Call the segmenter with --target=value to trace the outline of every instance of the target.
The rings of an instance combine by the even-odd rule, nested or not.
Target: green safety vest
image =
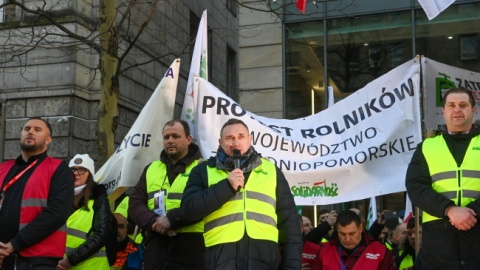
[[[68,219],[66,224],[67,228],[66,253],[78,247],[85,242],[87,238],[87,233],[91,230],[94,213],[93,208],[94,200],[89,200],[88,205],[90,211],[88,211],[83,207],[75,211]],[[110,269],[109,263],[107,258],[106,249],[104,245],[100,250],[84,261],[68,269],[73,269],[77,270],[82,269],[88,270],[93,269]]]
[[[251,172],[245,187],[219,209],[204,218],[205,228],[204,236],[206,248],[218,244],[235,242],[240,240],[246,231],[249,237],[256,239],[269,240],[278,243],[278,235],[276,209],[276,192],[277,178],[275,165],[267,160],[262,159],[262,164]],[[208,180],[209,186],[213,185],[228,177],[228,172],[207,166]]]
[[[166,164],[158,160],[152,163],[147,170],[146,175],[146,181],[148,197],[148,207],[150,210],[154,210],[154,194],[162,190],[166,190],[165,205],[167,213],[173,209],[180,208],[180,204],[190,171],[200,162],[197,160],[188,165],[184,173],[178,175],[171,186],[168,180]],[[176,229],[176,232],[203,232],[203,222],[198,222],[198,223],[191,225],[181,227]]]
[[[414,264],[413,257],[409,254],[405,256],[398,267],[398,270],[402,270],[412,268]],[[401,256],[403,254],[404,250],[399,250],[399,256]]]
[[[479,168],[480,154],[480,136],[477,136],[472,139],[468,147],[461,166],[457,168],[457,164],[448,147],[442,135],[426,139],[423,144],[422,150],[427,162],[432,180],[432,189],[448,198],[453,201],[455,205],[464,207],[474,200],[480,198],[480,172]],[[423,214],[423,223],[435,220],[442,219],[425,212]]]
[[[122,215],[128,220],[128,216],[129,200],[129,196],[126,196],[120,203],[115,210],[114,214],[115,213],[118,213]],[[132,239],[138,244],[141,244],[143,240],[143,237],[141,233],[138,233],[134,239],[134,235],[132,234],[128,235],[129,238]]]

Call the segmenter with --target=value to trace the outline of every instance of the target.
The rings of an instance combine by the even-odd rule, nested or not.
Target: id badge
[[[166,215],[165,210],[165,193],[164,191],[160,191],[154,194],[154,212],[160,216],[164,216]]]

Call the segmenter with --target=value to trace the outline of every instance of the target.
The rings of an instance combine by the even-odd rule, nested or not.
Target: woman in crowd
[[[74,211],[67,221],[67,240],[65,256],[57,265],[57,270],[74,269],[97,269],[95,270],[110,269],[105,246],[108,240],[113,221],[106,192],[104,185],[97,185],[94,180],[93,176],[95,171],[93,161],[88,154],[78,154],[70,161],[69,165],[74,175],[75,186],[73,207]]]

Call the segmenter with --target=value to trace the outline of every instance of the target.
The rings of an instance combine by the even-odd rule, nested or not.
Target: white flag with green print
[[[208,42],[207,19],[207,10],[205,10],[200,21],[195,43],[194,50],[191,62],[189,75],[181,115],[181,119],[187,121],[190,127],[192,136],[195,140],[198,136],[197,133],[197,129],[195,125],[196,101],[196,97],[197,93],[194,92],[193,85],[194,77],[198,76],[208,80]]]

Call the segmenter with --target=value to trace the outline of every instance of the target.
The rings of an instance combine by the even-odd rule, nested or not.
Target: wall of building
[[[81,44],[64,44],[55,48],[34,48],[26,54],[11,61],[6,57],[0,57],[0,67],[3,71],[0,75],[0,103],[2,110],[0,132],[4,139],[0,148],[0,159],[13,159],[20,153],[19,138],[21,128],[29,117],[38,116],[46,118],[52,126],[54,139],[48,151],[50,155],[68,160],[77,153],[88,153],[95,158],[97,150],[96,136],[98,107],[100,95],[100,75],[96,69],[100,56],[93,50]],[[185,1],[159,1],[158,9],[136,45],[125,59],[122,67],[136,66],[122,73],[120,77],[120,94],[118,111],[119,121],[115,140],[117,144],[121,141],[135,120],[138,114],[157,86],[167,69],[176,57],[181,57],[181,73],[177,93],[175,116],[179,117],[190,64],[192,38],[196,35],[196,26],[193,35],[190,30],[191,13],[200,18],[203,10],[208,9],[208,22],[213,38],[211,43],[212,69],[213,77],[216,82],[226,84],[226,57],[227,45],[238,51],[238,19],[226,8],[226,0],[218,1]],[[79,34],[84,35],[92,31],[98,22],[98,10],[97,1],[88,0],[76,1],[60,1],[63,5],[51,5],[56,12],[67,10],[68,16],[62,17],[66,26]],[[26,17],[20,10],[9,10],[10,21],[0,25],[0,44],[3,44],[11,32],[12,15],[17,22]],[[140,23],[145,20],[151,8],[147,6],[138,6],[133,12],[133,22]],[[138,29],[139,25],[126,22],[117,32],[124,35],[127,28]],[[27,1],[30,7],[43,1]],[[17,24],[14,29],[28,32],[29,28],[20,29]],[[48,26],[43,26],[36,29],[49,30],[53,29]],[[134,66],[137,64],[149,60],[149,64]],[[2,46],[4,52],[14,47]],[[14,42],[21,44],[20,37]],[[126,47],[119,47],[121,52]],[[130,33],[129,38],[135,37]]]
[[[283,118],[283,70],[282,61],[283,57],[282,40],[283,36],[282,23],[278,16],[273,13],[258,11],[254,9],[267,10],[267,1],[248,1],[245,6],[240,7],[239,16],[239,21],[240,27],[239,33],[240,37],[239,44],[239,77],[240,97],[239,102],[244,109],[263,116],[277,118]]]

